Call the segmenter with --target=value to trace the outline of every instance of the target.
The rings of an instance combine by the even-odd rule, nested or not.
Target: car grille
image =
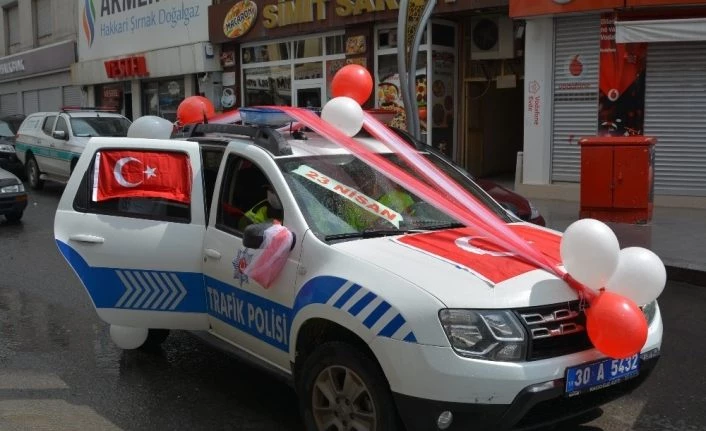
[[[582,351],[593,348],[586,331],[585,314],[579,307],[579,300],[566,303],[520,309],[515,311],[526,330],[529,337],[527,360],[536,360],[554,357]]]

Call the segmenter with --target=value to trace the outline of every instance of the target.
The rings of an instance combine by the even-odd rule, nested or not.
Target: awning
[[[691,19],[673,19],[651,20],[629,21],[618,21],[615,23],[616,29],[616,43],[658,42],[701,41],[706,41],[706,18],[693,18]]]

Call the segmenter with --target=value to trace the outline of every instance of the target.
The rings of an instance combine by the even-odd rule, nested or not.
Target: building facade
[[[405,128],[404,109],[399,91],[397,25],[398,1],[312,0],[228,0],[209,6],[209,34],[211,43],[220,47],[223,76],[218,103],[226,110],[248,105],[269,104],[321,107],[331,98],[330,83],[338,69],[351,62],[365,66],[374,78],[375,90],[364,107],[386,109],[395,113],[391,124]],[[508,17],[508,0],[438,0],[421,42],[416,69],[417,85],[416,101],[423,139],[467,167],[476,175],[514,170],[516,153],[522,146],[522,31]]]
[[[654,191],[656,201],[691,204],[704,203],[706,195],[706,44],[706,2],[690,0],[575,0],[571,2],[540,1],[528,2],[512,0],[510,6],[511,17],[526,20],[525,109],[522,183],[528,191],[544,185],[548,190],[566,183],[578,184],[580,173],[580,138],[588,136],[650,136],[656,138],[654,166]]]
[[[210,44],[208,34],[208,10],[211,0],[119,1],[105,1],[77,0],[78,8],[75,20],[79,28],[78,45],[78,60],[71,68],[73,83],[85,87],[90,101],[98,106],[112,107],[132,119],[145,115],[157,115],[175,122],[177,106],[186,97],[198,94],[214,99],[214,91],[220,91],[221,72],[219,47]]]
[[[26,0],[14,1],[0,1],[0,115],[27,114],[39,111],[58,110],[61,106],[72,105],[81,105],[84,100],[80,87],[71,81],[70,67],[76,60],[76,1]]]

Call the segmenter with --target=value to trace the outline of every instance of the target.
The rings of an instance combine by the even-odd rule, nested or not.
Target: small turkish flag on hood
[[[109,199],[125,197],[159,198],[186,203],[190,203],[190,198],[192,175],[188,156],[183,153],[172,152],[116,151],[109,150],[96,153],[94,166],[93,201],[101,201]]]

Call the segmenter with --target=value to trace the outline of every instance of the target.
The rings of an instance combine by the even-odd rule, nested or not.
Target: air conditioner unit
[[[509,18],[505,16],[482,16],[472,18],[468,37],[471,49],[471,60],[500,59],[514,58],[514,30],[513,21]]]

